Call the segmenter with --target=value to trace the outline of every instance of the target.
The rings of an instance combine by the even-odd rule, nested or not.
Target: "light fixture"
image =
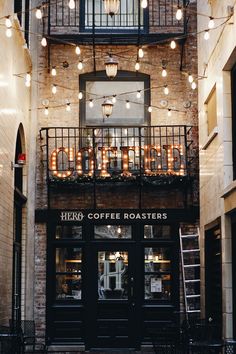
[[[54,65],[51,70],[51,74],[52,76],[56,76],[57,74],[56,68]]]
[[[83,65],[82,61],[79,61],[78,65],[77,66],[78,70],[82,70],[83,69]]]
[[[7,16],[5,20],[5,25],[7,28],[11,28],[12,27],[12,23],[9,16]]]
[[[45,37],[43,37],[41,41],[41,45],[44,47],[48,46],[47,45],[47,41]]]
[[[182,8],[180,7],[178,7],[176,14],[176,18],[179,22],[181,20],[183,15]]]
[[[162,67],[162,77],[166,77],[167,75],[167,71],[165,67]]]
[[[57,90],[57,87],[54,83],[52,86],[52,93],[55,94],[56,94]]]
[[[118,234],[121,234],[121,228],[122,227],[118,226],[117,231]],[[120,257],[120,253],[118,251],[116,255],[118,259]]]
[[[140,63],[137,61],[135,65],[135,70],[138,71],[140,70]]]
[[[66,111],[69,112],[71,111],[71,107],[70,102],[67,102],[66,107]]]
[[[209,18],[208,27],[209,29],[213,29],[215,25],[213,17],[210,16]]]
[[[91,98],[89,101],[89,106],[91,109],[94,105],[93,100]]]
[[[45,107],[44,112],[44,113],[47,117],[49,115],[49,111],[48,107]]]
[[[139,48],[138,52],[138,56],[139,58],[143,58],[144,56],[144,52],[142,48]]]
[[[173,39],[170,44],[171,49],[175,49],[176,47],[176,43]]]
[[[107,99],[102,103],[102,110],[103,116],[109,118],[111,116],[113,108],[113,102],[111,100]]]
[[[78,94],[78,98],[80,101],[83,97],[83,94],[84,93],[80,92]]]
[[[112,17],[114,16],[114,14],[118,13],[120,5],[120,0],[103,0],[104,5],[105,13],[108,14]]]
[[[7,35],[5,36],[9,38],[12,37],[12,29],[11,28],[7,28],[5,34]]]
[[[31,86],[31,82],[26,80],[25,81],[25,85],[26,87],[30,87]]]
[[[167,95],[169,94],[169,89],[167,85],[165,85],[164,88],[164,94]]]
[[[76,54],[79,55],[81,54],[81,50],[79,46],[76,46],[75,51]]]
[[[195,81],[193,81],[191,85],[191,87],[194,91],[197,87],[197,85]]]
[[[105,62],[105,66],[106,74],[108,78],[112,79],[117,75],[118,65],[118,61],[115,59],[110,55],[108,59]]]
[[[172,113],[171,114],[171,109],[168,109],[167,115],[169,116],[167,117],[171,117]]]
[[[143,8],[147,8],[148,4],[147,0],[142,0],[141,3],[141,7]]]
[[[188,78],[189,83],[192,83],[194,80],[192,75],[190,74],[189,73]]]
[[[113,95],[112,100],[113,103],[116,103],[116,95]]]
[[[210,30],[205,30],[204,35],[204,39],[207,40],[210,38],[209,31]]]
[[[37,7],[36,10],[35,15],[37,19],[42,19],[42,12],[40,7]]]
[[[30,87],[31,85],[31,77],[30,73],[27,73],[25,79],[25,85],[26,87]]]
[[[148,112],[151,113],[152,111],[152,107],[150,105],[148,108]]]
[[[136,97],[139,99],[141,98],[141,90],[138,90],[137,93]]]
[[[69,8],[73,10],[75,7],[75,1],[73,0],[69,0],[68,7],[69,5]]]
[[[129,109],[130,109],[130,103],[128,99],[126,102],[126,108]]]

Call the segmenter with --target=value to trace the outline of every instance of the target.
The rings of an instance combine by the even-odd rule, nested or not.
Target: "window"
[[[24,30],[24,36],[27,43],[28,43],[29,37],[29,0],[24,0],[26,1],[20,0],[15,0],[14,3],[14,13],[16,13],[21,26]]]
[[[216,88],[214,85],[214,87],[208,98],[206,102],[207,121],[208,127],[208,135],[210,135],[210,134],[217,125],[217,107],[216,92]]]
[[[95,77],[94,73],[88,74],[80,75],[80,91],[86,92],[86,96],[80,101],[80,115],[82,125],[90,126],[125,125],[134,126],[147,125],[149,114],[145,108],[149,105],[150,100],[149,91],[149,76],[147,75],[133,72],[119,71],[117,76],[112,81],[108,79],[104,71],[100,72],[97,72]],[[102,109],[101,105],[104,101],[104,97],[112,99],[113,95],[116,95],[116,103],[114,104],[112,113],[109,118],[104,118],[102,114]],[[126,101],[130,101],[130,109],[126,109]],[[141,98],[137,98],[137,93],[139,90],[141,94]],[[93,107],[90,107],[90,101],[93,100]]]
[[[235,99],[236,95],[236,65],[235,65],[232,70],[231,74],[232,92],[232,139],[233,157],[233,178],[235,181],[236,177],[236,103]]]

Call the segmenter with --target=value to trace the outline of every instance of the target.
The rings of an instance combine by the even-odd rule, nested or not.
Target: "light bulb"
[[[126,104],[126,108],[129,109],[130,109],[130,103],[127,99]]]
[[[205,30],[204,37],[205,40],[208,40],[210,38],[209,31],[207,30]]]
[[[169,94],[169,89],[167,85],[165,85],[164,88],[164,94],[167,95]]]
[[[76,46],[75,51],[76,54],[79,55],[80,55],[81,51],[79,46]]]
[[[116,95],[113,95],[112,100],[113,103],[116,103]]]
[[[77,66],[78,70],[82,70],[83,68],[83,64],[80,60]]]
[[[170,44],[171,49],[175,49],[176,47],[176,43],[173,39]]]
[[[143,58],[144,56],[144,52],[142,48],[139,48],[138,52],[138,56],[139,58]]]
[[[37,8],[35,14],[36,18],[38,19],[42,19],[42,12],[40,8]]]
[[[93,100],[91,98],[89,102],[89,106],[91,109],[94,105]]]
[[[49,111],[48,107],[45,107],[44,112],[44,113],[47,117],[49,115]]]
[[[31,75],[32,74],[28,73],[26,75],[26,79],[25,77],[26,81],[29,81],[30,83],[31,79]]]
[[[182,19],[183,13],[181,8],[179,6],[176,13],[176,19],[179,21]]]
[[[83,97],[83,94],[84,93],[80,92],[78,94],[78,98],[80,101]]]
[[[138,89],[136,97],[139,99],[141,98],[141,91],[139,90]]]
[[[6,32],[6,36],[9,38],[12,37],[12,29],[11,28],[7,28],[5,34]]]
[[[12,23],[9,17],[6,17],[5,21],[5,25],[7,28],[11,28],[12,27]]]
[[[138,62],[137,61],[135,65],[135,69],[137,72],[140,68],[140,63]]]
[[[193,81],[191,85],[191,87],[194,91],[197,87],[197,84]]]
[[[52,93],[55,94],[56,94],[57,90],[57,87],[54,83],[52,86]]]
[[[66,111],[69,112],[71,111],[71,108],[70,103],[69,101],[66,105]]]
[[[47,45],[47,41],[45,37],[43,37],[41,41],[41,45],[44,47],[48,46]]]
[[[190,73],[188,76],[188,80],[190,84],[191,83],[193,82],[193,77]]]
[[[147,8],[148,4],[147,0],[142,0],[141,3],[141,7],[143,8]]]
[[[25,80],[25,85],[26,87],[30,87],[31,86],[31,82],[27,80]]]
[[[167,72],[166,68],[162,68],[162,77],[166,77],[167,76]]]
[[[171,108],[170,110],[169,108],[167,113],[168,117],[171,117]]]
[[[209,20],[208,27],[209,29],[213,29],[215,25],[213,17],[210,17]]]
[[[56,68],[57,67],[53,66],[51,71],[51,75],[54,76],[58,75],[57,74]]]
[[[150,105],[148,108],[148,112],[151,113],[152,111],[152,107]]]
[[[73,0],[69,0],[69,1],[68,5],[70,9],[74,9],[75,7],[75,1]]]

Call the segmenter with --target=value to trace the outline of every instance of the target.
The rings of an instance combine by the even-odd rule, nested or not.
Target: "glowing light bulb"
[[[150,105],[148,108],[148,112],[151,113],[152,111],[152,107]]]
[[[89,106],[91,109],[94,105],[93,100],[91,98],[89,102]]]
[[[80,60],[77,66],[78,70],[82,70],[83,68],[83,64]]]
[[[75,1],[73,0],[69,0],[68,7],[69,5],[69,8],[73,10],[75,7]]]
[[[57,74],[56,68],[57,67],[53,66],[51,71],[51,75],[54,76],[58,75]]]
[[[112,100],[113,103],[116,103],[116,95],[113,95]]]
[[[176,13],[176,19],[179,21],[182,19],[183,13],[181,8],[179,6]]]
[[[138,89],[136,97],[139,99],[141,98],[141,91],[139,90]]]
[[[173,39],[170,44],[171,49],[175,49],[176,47],[176,43]]]
[[[205,30],[204,34],[204,38],[205,40],[209,40],[210,37],[209,32],[208,30]]]
[[[37,8],[35,14],[36,18],[38,19],[42,19],[42,12],[40,8]]]
[[[10,38],[11,36],[12,38],[12,29],[11,28],[7,28],[5,34],[6,32],[6,37]]]
[[[79,55],[81,54],[81,50],[79,46],[76,46],[75,51],[76,54]]]
[[[31,82],[26,80],[25,81],[25,85],[26,87],[30,87],[31,86]]]
[[[45,107],[44,112],[44,113],[47,117],[49,115],[49,111],[48,107]]]
[[[142,0],[141,3],[141,7],[143,8],[147,8],[148,4],[147,0]]]
[[[84,93],[80,92],[78,94],[78,98],[80,101],[83,97],[83,94]]]
[[[28,73],[26,75],[26,81],[29,81],[30,83],[31,79],[31,75],[32,74]]]
[[[169,94],[169,89],[167,85],[165,85],[164,88],[164,94],[167,95]]]
[[[5,25],[7,28],[11,28],[12,27],[12,23],[9,17],[6,17],[5,21]]]
[[[69,112],[71,111],[71,106],[69,101],[66,105],[66,111]]]
[[[166,68],[163,67],[162,70],[162,77],[166,77],[167,76],[167,72]]]
[[[57,87],[54,83],[52,86],[52,93],[55,94],[56,94],[57,90]]]
[[[171,117],[172,113],[171,114],[171,109],[168,109],[167,115],[169,116],[167,117]]]
[[[47,45],[47,41],[45,37],[43,37],[41,41],[41,45],[44,47],[48,46]]]
[[[209,29],[213,29],[215,25],[213,17],[209,17],[209,21],[208,26]]]
[[[192,83],[194,80],[192,75],[190,74],[189,73],[188,78],[189,83]]]
[[[127,99],[126,104],[126,108],[129,109],[130,109],[130,103]]]
[[[144,56],[144,52],[142,48],[139,48],[138,52],[138,56],[139,58],[143,58]]]
[[[138,62],[137,61],[135,65],[135,69],[137,72],[140,68],[140,63]]]
[[[191,87],[194,91],[197,87],[197,86],[196,82],[193,81],[191,85]]]

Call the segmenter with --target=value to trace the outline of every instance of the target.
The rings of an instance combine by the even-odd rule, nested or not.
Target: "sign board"
[[[162,279],[160,278],[155,277],[151,277],[151,293],[158,293],[162,292]]]

